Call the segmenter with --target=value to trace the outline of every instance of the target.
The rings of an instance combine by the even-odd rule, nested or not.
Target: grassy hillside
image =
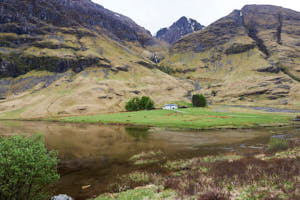
[[[147,67],[138,63],[147,63],[151,66],[155,64],[150,60],[154,55],[154,51],[158,55],[166,50],[166,45],[153,38],[145,29],[139,26],[127,17],[119,15],[89,1],[71,1],[67,4],[59,1],[40,1],[35,3],[24,1],[15,1],[11,3],[1,2],[0,6],[5,8],[1,15],[5,19],[0,35],[0,63],[2,67],[0,71],[0,118],[11,119],[35,118],[52,116],[81,115],[122,111],[125,103],[130,98],[140,95],[151,96],[157,103],[165,103],[171,101],[184,100],[187,93],[193,89],[193,85],[189,82],[172,77],[152,67]],[[40,16],[39,11],[44,11],[45,16]],[[25,24],[23,18],[27,19],[30,24]],[[93,13],[93,15],[85,15],[86,12]],[[31,9],[37,9],[34,13]],[[61,9],[52,9],[57,7]]]
[[[175,76],[187,78],[198,82],[202,89],[211,102],[218,103],[229,103],[251,105],[264,105],[284,107],[295,107],[299,108],[299,92],[300,85],[299,80],[300,74],[299,61],[300,51],[298,42],[296,40],[299,36],[300,27],[297,23],[300,13],[292,10],[274,6],[264,6],[248,5],[240,10],[236,10],[202,30],[191,34],[184,37],[171,46],[169,53],[160,65],[169,67]],[[213,91],[216,91],[216,96],[211,95]]]

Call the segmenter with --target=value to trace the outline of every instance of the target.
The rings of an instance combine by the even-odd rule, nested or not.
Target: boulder
[[[55,196],[50,199],[52,200],[73,200],[73,198],[69,196],[64,194],[60,194],[60,195]]]
[[[296,115],[295,121],[300,121],[300,115],[298,115],[297,117]]]

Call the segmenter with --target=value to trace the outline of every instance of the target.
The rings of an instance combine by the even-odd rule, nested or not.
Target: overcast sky
[[[149,30],[154,34],[161,28],[169,26],[183,16],[195,19],[201,24],[206,26],[220,18],[225,16],[235,9],[240,9],[247,4],[270,4],[284,7],[299,11],[300,11],[300,0],[92,0],[108,9],[122,14],[131,18],[138,24]]]

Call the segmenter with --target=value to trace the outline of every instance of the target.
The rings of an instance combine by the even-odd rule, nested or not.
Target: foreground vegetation
[[[297,141],[289,141],[289,149],[282,151],[275,148],[272,150],[262,150],[262,152],[247,157],[235,154],[229,154],[203,157],[186,160],[181,160],[169,161],[163,160],[158,164],[144,162],[144,166],[150,166],[153,170],[133,172],[127,175],[120,177],[118,183],[110,186],[115,193],[103,194],[94,200],[133,199],[180,199],[219,200],[254,200],[263,199],[267,200],[288,199],[300,199],[299,183],[300,155],[299,140]],[[137,159],[155,157],[161,153],[148,152],[149,154],[144,153],[131,158],[134,165]],[[270,145],[274,144],[271,140]]]
[[[11,136],[13,137],[1,138],[0,139],[0,200],[39,200],[49,199],[50,195],[47,190],[48,185],[58,180],[59,176],[57,172],[57,156],[55,152],[48,152],[45,147],[42,138],[39,136],[32,138],[20,136]]]
[[[104,114],[85,116],[57,118],[53,120],[57,120],[67,122],[103,123],[126,124],[144,125],[168,127],[181,128],[189,128],[200,129],[222,127],[247,127],[268,126],[273,126],[281,124],[287,124],[293,117],[285,115],[276,114],[248,113],[229,112],[223,111],[218,111],[208,108],[188,108],[186,109],[179,109],[174,111],[168,110],[154,110],[148,111],[128,112],[108,114]]]

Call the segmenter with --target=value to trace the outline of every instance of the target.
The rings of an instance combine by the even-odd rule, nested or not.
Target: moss
[[[135,183],[149,183],[150,181],[150,175],[146,173],[142,172],[132,172],[134,173],[130,173],[127,177],[128,180]]]
[[[139,154],[135,155],[130,158],[130,161],[132,161],[134,165],[146,165],[160,162],[165,159],[165,157],[161,151],[153,152],[155,151],[151,151],[149,152],[143,152]]]
[[[167,161],[167,162],[163,167],[168,169],[171,170],[178,170],[186,168],[190,166],[191,166],[192,162],[192,160],[179,160],[175,161]]]
[[[131,157],[130,156],[130,160],[133,160],[131,161],[142,159],[149,158],[157,156],[160,156],[164,153],[160,151],[154,152],[155,151],[151,151],[149,152],[143,152],[139,154],[135,155]],[[142,130],[144,130],[143,128]]]
[[[236,160],[241,159],[241,156],[235,155],[222,155],[220,156],[207,156],[203,158],[201,158],[201,161],[208,163],[213,163],[219,161],[232,160]]]
[[[71,46],[65,45],[67,44],[54,43],[51,41],[38,41],[40,42],[36,42],[32,44],[32,46],[40,48],[56,49],[60,49],[62,48],[69,49],[78,50],[81,48],[76,48]]]

